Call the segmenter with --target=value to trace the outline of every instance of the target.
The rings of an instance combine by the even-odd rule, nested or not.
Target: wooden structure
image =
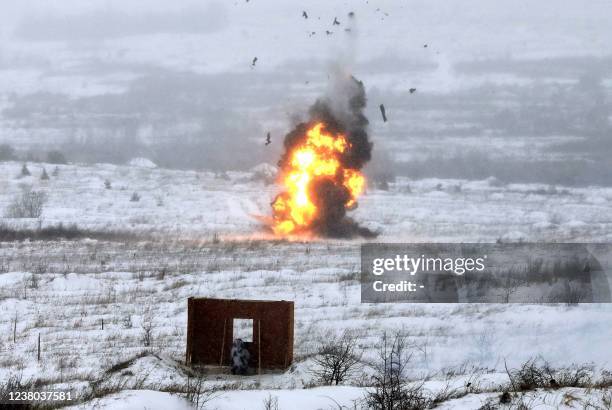
[[[245,343],[250,354],[250,367],[259,372],[263,369],[286,369],[293,361],[294,313],[294,303],[290,301],[269,301],[196,298],[188,298],[188,312],[186,362],[190,364],[225,366],[230,365],[230,353],[234,335],[234,319],[252,319],[252,341]]]

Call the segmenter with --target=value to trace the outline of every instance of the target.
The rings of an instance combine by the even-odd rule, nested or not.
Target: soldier
[[[247,349],[245,342],[242,341],[242,339],[235,339],[232,345],[231,352],[231,373],[233,374],[246,375],[248,371],[250,355]]]

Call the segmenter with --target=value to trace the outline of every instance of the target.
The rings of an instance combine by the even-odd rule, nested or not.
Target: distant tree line
[[[29,152],[21,154],[16,151],[10,144],[0,144],[0,162],[15,161],[44,162],[54,164],[67,164],[68,162],[64,153],[58,150],[52,150],[38,154],[38,153]]]

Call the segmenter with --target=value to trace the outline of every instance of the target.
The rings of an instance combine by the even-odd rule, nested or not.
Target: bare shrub
[[[329,385],[338,385],[351,376],[358,367],[361,362],[362,352],[357,349],[356,342],[356,338],[354,334],[347,330],[340,336],[334,337],[324,342],[318,350],[314,360],[315,366],[313,373],[318,380],[323,383]]]
[[[519,368],[510,370],[506,369],[510,382],[510,386],[514,392],[520,392],[534,390],[540,388],[588,387],[593,386],[593,368],[586,366],[581,366],[570,368],[551,368],[549,364],[545,361],[536,359],[530,359]]]
[[[142,334],[142,341],[144,346],[147,347],[151,346],[153,334],[153,329],[154,327],[152,314],[149,307],[147,307],[143,315],[141,324]]]
[[[432,397],[430,401],[430,407],[434,407],[442,403],[450,400],[457,399],[463,397],[468,394],[471,386],[466,386],[463,388],[452,387],[451,382],[447,380],[443,388],[437,391]]]
[[[28,283],[31,289],[38,289],[39,285],[39,281],[38,276],[37,274],[31,274]]]
[[[600,388],[604,388],[606,389],[612,387],[612,371],[605,369],[601,371],[601,375],[600,379],[596,382],[596,387]]]
[[[204,372],[200,371],[194,371],[193,374],[188,374],[187,383],[184,389],[184,397],[193,404],[196,409],[203,409],[207,403],[218,395],[217,390],[211,387],[206,385],[206,378]]]
[[[503,391],[501,395],[499,397],[499,403],[502,404],[510,404],[512,401],[512,395],[506,390],[507,391]]]
[[[27,166],[27,164],[23,164],[20,175],[20,176],[24,177],[32,175],[31,174]]]
[[[0,260],[0,273],[6,273],[10,271],[10,262],[7,257],[5,260]],[[5,228],[5,226],[4,225],[0,223],[0,238],[2,237],[2,233]]]
[[[602,392],[601,402],[604,407],[604,409],[612,409],[612,391],[607,390]]]
[[[524,391],[533,390],[539,388],[548,387],[550,379],[543,367],[538,366],[536,359],[526,361],[519,369],[510,370],[506,369],[513,391]]]
[[[133,365],[138,359],[149,356],[158,357],[148,352],[141,352],[127,360],[123,360],[115,363],[107,369],[105,371],[103,375],[107,377],[114,374],[122,372],[126,369]]]
[[[167,266],[162,266],[161,268],[157,270],[156,277],[157,280],[164,280],[166,276],[168,268]]]
[[[373,389],[366,394],[365,401],[368,408],[378,410],[408,410],[427,409],[431,402],[424,395],[423,384],[412,384],[408,382],[406,375],[406,369],[411,357],[407,347],[406,337],[398,333],[391,337],[384,333],[381,339],[378,354],[378,361],[374,366]]]
[[[575,306],[583,302],[586,298],[585,291],[581,286],[565,282],[562,290],[558,290],[550,295],[549,299],[551,303],[564,303],[568,306]]]
[[[25,188],[20,195],[11,202],[8,207],[5,216],[8,218],[39,218],[42,214],[43,209],[46,202],[46,193],[39,191],[34,191],[29,188]]]
[[[60,374],[59,378],[60,382],[64,382],[66,379],[67,371],[77,368],[78,365],[76,357],[71,357],[69,358],[65,356],[62,356],[57,359],[56,367]]]
[[[96,398],[99,398],[125,390],[135,390],[142,389],[146,379],[146,375],[134,378],[123,378],[113,377],[113,373],[109,371],[103,373],[103,375],[100,379],[90,382],[88,387],[85,391],[81,393],[78,399],[81,403],[89,401]]]
[[[488,399],[483,405],[478,408],[478,410],[498,410],[499,408],[499,406],[493,403],[495,402],[491,399]]]
[[[263,402],[263,406],[264,410],[277,410],[279,409],[278,404],[278,398],[277,396],[273,396],[270,394],[265,398]]]
[[[9,374],[7,378],[2,382],[0,382],[0,403],[9,403],[9,395],[11,392],[26,391],[33,391],[33,386],[31,382],[23,381],[23,376],[20,372],[15,374]]]
[[[551,375],[551,380],[555,380],[553,384],[551,381],[551,387],[580,387],[587,388],[592,386],[593,382],[593,368],[589,366],[578,366],[574,368],[548,369]]]

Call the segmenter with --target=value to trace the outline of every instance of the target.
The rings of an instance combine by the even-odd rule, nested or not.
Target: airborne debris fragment
[[[270,144],[271,142],[271,136],[270,132],[268,132],[266,138],[265,144],[266,146]]]
[[[409,90],[410,94],[413,94],[416,90],[416,88],[410,88]]]
[[[308,15],[306,11],[304,11],[303,10],[302,15],[305,19],[308,19]]]
[[[254,67],[255,67],[256,64],[258,60],[258,57],[254,57],[252,61],[252,62],[251,66]]]
[[[386,112],[385,108],[383,104],[380,104],[379,108],[384,122],[387,122]]]
[[[333,21],[332,25],[340,25],[340,23],[337,19],[337,17],[334,17],[334,21]]]

